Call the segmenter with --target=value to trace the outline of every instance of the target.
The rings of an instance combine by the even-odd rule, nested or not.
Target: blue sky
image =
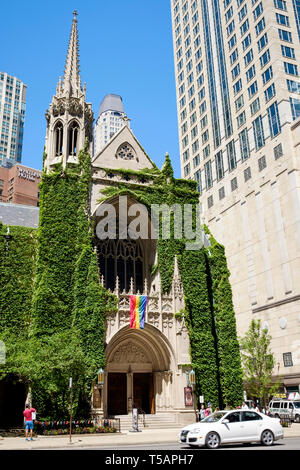
[[[63,76],[64,65],[74,9],[78,10],[78,19],[81,79],[87,83],[87,101],[92,102],[95,117],[97,116],[100,103],[106,93],[116,93],[122,96],[125,109],[131,121],[131,126],[136,136],[154,162],[161,168],[166,151],[170,154],[176,176],[180,177],[175,84],[173,58],[170,0],[84,0],[54,0],[47,2],[32,0],[23,1],[15,0],[11,2],[2,2],[0,22],[1,38],[0,61],[0,70],[16,76],[28,85],[27,103],[22,163],[41,170],[46,125],[45,114],[54,93],[59,76]]]

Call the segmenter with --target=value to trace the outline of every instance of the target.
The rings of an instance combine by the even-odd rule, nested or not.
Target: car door
[[[235,442],[233,441],[239,442],[239,440],[241,436],[241,412],[237,411],[234,411],[225,416],[222,420],[220,424],[220,431],[222,442]],[[229,422],[224,422],[223,423],[224,419]]]
[[[242,426],[241,435],[243,435],[245,441],[258,440],[259,441],[263,426],[263,417],[254,411],[246,410],[242,412],[242,420],[241,422]]]

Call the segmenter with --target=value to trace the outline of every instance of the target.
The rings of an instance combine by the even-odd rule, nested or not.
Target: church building
[[[151,206],[163,204],[183,208],[188,204],[197,218],[198,198],[196,182],[175,179],[168,155],[160,171],[133,134],[125,115],[123,125],[100,150],[93,153],[93,113],[91,103],[86,102],[86,84],[82,86],[79,71],[79,58],[77,16],[74,12],[63,80],[59,79],[52,101],[46,113],[47,125],[42,182],[32,317],[32,334],[39,338],[75,325],[81,331],[82,347],[90,360],[92,390],[91,409],[92,415],[107,417],[131,414],[133,408],[181,424],[195,421],[195,412],[201,396],[206,405],[209,400],[216,406],[237,406],[242,400],[242,374],[228,271],[223,247],[217,243],[207,229],[201,231],[205,243],[197,249],[186,250],[186,239],[164,238],[161,233],[154,238],[149,235],[152,231]],[[143,325],[132,324],[132,302],[146,300]],[[112,225],[114,237],[104,237],[101,231],[106,217],[110,226],[109,210],[116,215]],[[138,218],[140,234],[147,232],[147,236],[130,236],[130,231]],[[97,371],[103,368],[103,381],[97,383]],[[104,300],[115,299],[113,308]],[[176,220],[171,214],[171,233]]]

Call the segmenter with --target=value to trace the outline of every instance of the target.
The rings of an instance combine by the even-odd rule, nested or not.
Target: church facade
[[[147,414],[168,415],[177,423],[193,422],[200,395],[206,404],[209,400],[216,406],[237,406],[242,399],[242,375],[228,272],[223,248],[209,234],[204,237],[207,243],[197,249],[185,250],[187,240],[148,235],[152,233],[151,204],[164,204],[182,208],[186,203],[194,210],[199,205],[195,181],[175,180],[168,155],[161,171],[153,163],[128,126],[124,125],[98,153],[92,155],[93,116],[91,103],[86,103],[86,87],[80,84],[77,19],[75,11],[73,20],[63,80],[59,79],[55,94],[46,113],[47,126],[41,196],[41,206],[36,277],[33,298],[33,334],[40,337],[70,325],[76,325],[81,332],[82,346],[90,359],[92,374],[92,414],[106,417],[130,414],[135,407]],[[147,295],[147,303],[144,329],[130,328],[130,298],[135,295]],[[130,236],[135,220],[139,221],[139,233],[147,231],[147,236]],[[104,220],[111,226],[114,236],[103,236]],[[97,371],[102,365],[104,370],[104,382],[97,385]],[[82,180],[87,188],[84,204],[76,203],[82,193]],[[96,276],[92,275],[93,259],[97,260],[96,274],[98,286],[91,289]],[[102,300],[106,293],[115,300],[114,309]],[[83,164],[83,155],[91,155]],[[192,369],[196,376],[196,384],[192,379]],[[110,210],[114,216],[114,221],[109,220]],[[103,351],[103,357],[97,356],[97,351]],[[74,204],[73,216],[69,207]],[[174,220],[171,215],[171,233]]]

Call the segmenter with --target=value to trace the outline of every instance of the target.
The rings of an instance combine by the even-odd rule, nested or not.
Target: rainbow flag
[[[145,314],[148,297],[144,295],[130,295],[130,328],[139,329],[144,329],[145,318]]]

